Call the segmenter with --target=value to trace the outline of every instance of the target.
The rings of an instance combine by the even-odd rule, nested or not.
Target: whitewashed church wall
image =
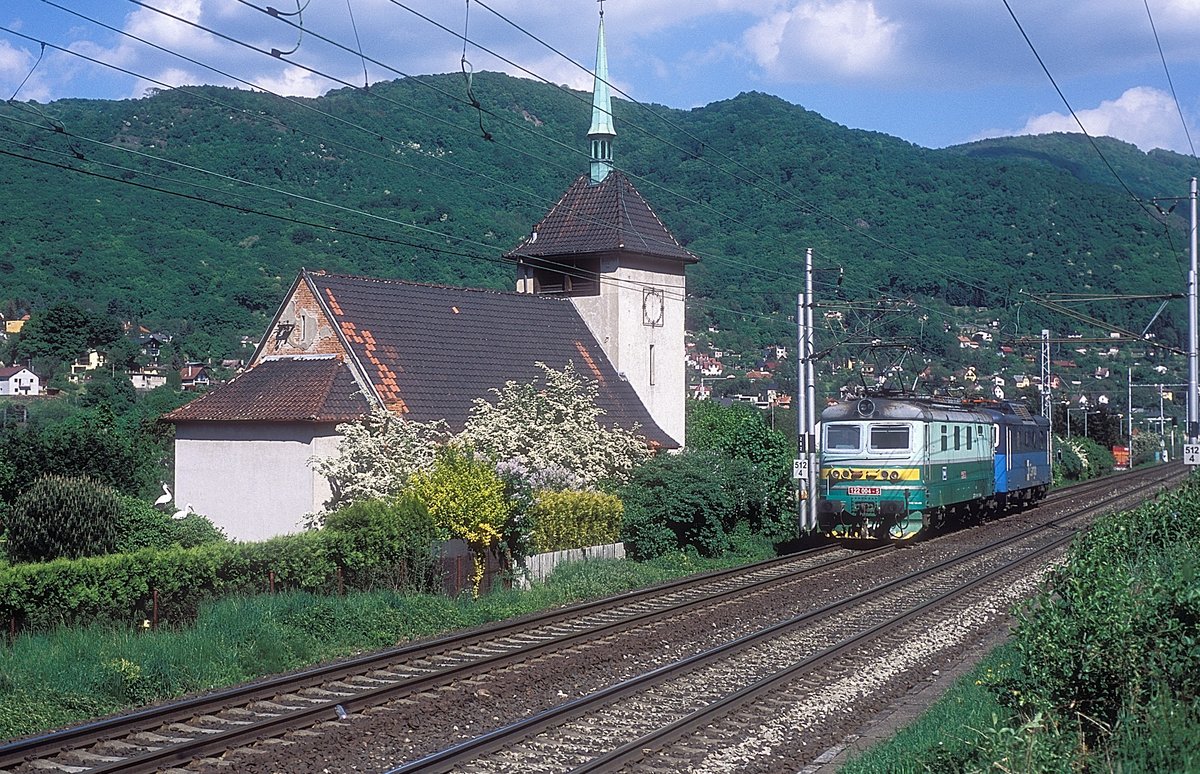
[[[303,530],[306,515],[319,510],[330,495],[327,479],[314,472],[308,462],[314,456],[328,456],[334,452],[339,438],[331,426],[296,423],[179,423],[176,428],[175,502],[178,509],[190,503],[195,511],[208,517],[233,540],[256,541]]]

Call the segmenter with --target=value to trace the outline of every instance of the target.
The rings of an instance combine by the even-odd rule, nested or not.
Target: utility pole
[[[809,497],[806,503],[806,517],[810,531],[817,527],[817,489],[819,477],[819,459],[817,455],[817,438],[815,430],[818,414],[815,389],[814,338],[813,311],[815,305],[813,275],[812,247],[806,250],[805,307],[805,325],[806,335],[804,365],[805,370],[806,400],[808,404],[806,435],[808,486]]]
[[[1197,303],[1197,177],[1192,177],[1190,183],[1190,263],[1187,298],[1189,314],[1189,336],[1188,365],[1189,369],[1187,411],[1187,430],[1186,435],[1189,443],[1195,444],[1200,433],[1200,411],[1198,387],[1198,336]]]
[[[806,348],[808,337],[805,328],[807,320],[805,310],[807,281],[797,296],[796,320],[797,324],[797,340],[796,344],[798,393],[797,394],[797,455],[794,466],[793,475],[797,489],[797,519],[799,528],[802,533],[807,533],[810,528],[808,520],[808,499],[811,495],[808,485],[808,477],[806,467],[808,463],[807,434],[809,405],[807,405],[806,364],[808,355]],[[805,268],[807,274],[811,249],[807,253]]]
[[[802,293],[798,295],[797,312],[797,373],[798,379],[797,434],[798,452],[793,471],[799,491],[798,521],[802,532],[811,532],[816,526],[816,493],[819,474],[815,430],[817,411],[815,403],[815,384],[813,324],[813,281],[812,248],[806,250],[804,287]]]
[[[1051,386],[1050,334],[1049,329],[1042,329],[1041,334],[1041,393],[1042,415],[1052,421]]]
[[[1132,381],[1132,366],[1128,367],[1127,395],[1128,443],[1128,447],[1130,458],[1130,466],[1132,469],[1133,439],[1133,430]],[[1161,387],[1160,389],[1160,397],[1161,395]],[[1161,413],[1161,405],[1160,407],[1160,415]]]

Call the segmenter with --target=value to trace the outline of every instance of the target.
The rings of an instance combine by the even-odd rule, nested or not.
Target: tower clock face
[[[665,300],[663,290],[654,288],[643,288],[643,324],[651,327],[662,327],[664,323]]]

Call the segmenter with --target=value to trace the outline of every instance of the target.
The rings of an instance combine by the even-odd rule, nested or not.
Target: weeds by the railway
[[[845,768],[846,772],[961,771],[1050,772],[1071,771],[1200,772],[1200,575],[1196,557],[1200,549],[1200,481],[1193,480],[1137,510],[1104,518],[1072,546],[1068,563],[1054,573],[1044,594],[1022,611],[1015,637],[912,727]]]
[[[548,582],[524,591],[498,591],[478,599],[379,592],[324,596],[300,592],[230,599],[202,607],[195,623],[181,628],[138,633],[105,627],[62,628],[46,634],[22,635],[0,650],[0,740],[23,736],[198,691],[208,690],[444,632],[642,587],[693,573],[742,564],[771,556],[770,545],[748,538],[721,559],[702,559],[693,554],[673,554],[645,563],[610,560],[561,565]]]

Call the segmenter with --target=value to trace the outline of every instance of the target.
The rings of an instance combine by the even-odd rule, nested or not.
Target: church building
[[[539,223],[505,256],[517,266],[516,292],[458,288],[301,270],[243,373],[164,417],[176,425],[175,501],[209,517],[233,539],[258,540],[300,530],[307,515],[319,511],[330,496],[329,484],[308,463],[313,457],[334,455],[339,439],[336,425],[356,420],[376,405],[415,421],[445,420],[455,432],[461,430],[477,397],[489,398],[508,381],[530,382],[542,375],[538,363],[560,370],[571,362],[580,374],[597,383],[605,421],[636,429],[653,448],[674,449],[684,445],[685,348],[684,343],[685,267],[698,259],[679,245],[613,160],[614,129],[601,13],[592,117],[590,171],[575,181]]]

